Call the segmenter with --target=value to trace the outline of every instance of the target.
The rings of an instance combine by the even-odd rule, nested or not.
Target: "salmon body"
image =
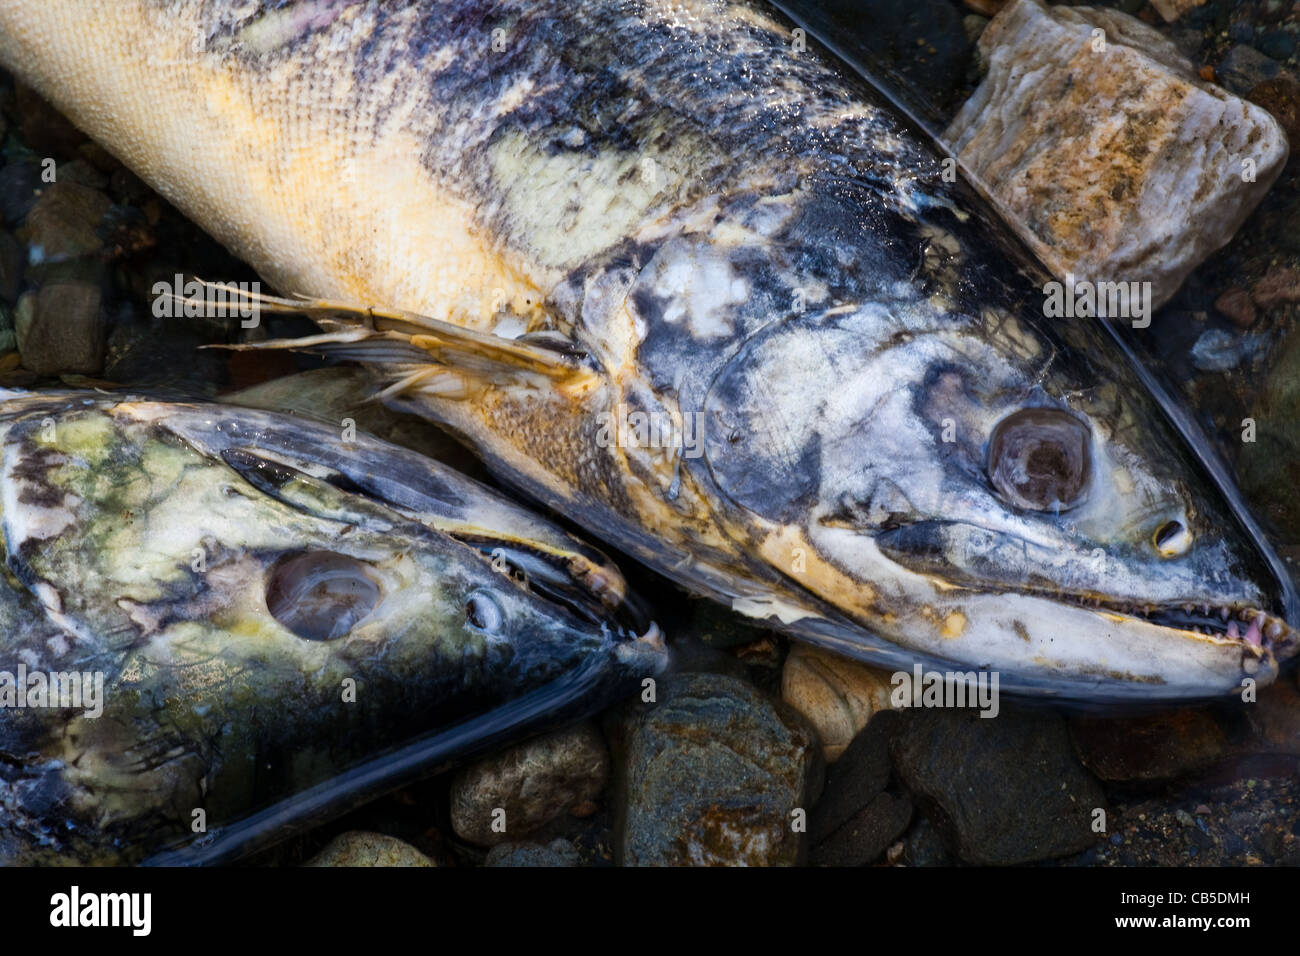
[[[808,48],[768,6],[722,0],[459,1],[8,0],[0,10],[0,59],[284,293],[309,296],[323,335],[297,344],[373,366],[389,400],[457,431],[506,479],[679,583],[802,638],[881,666],[933,665],[1000,672],[1003,690],[1090,701],[1194,699],[1238,692],[1244,682],[1270,680],[1296,649],[1293,588],[1251,520],[1206,469],[1098,321],[1045,318],[1042,273],[972,190],[945,180],[943,158],[858,82]]]

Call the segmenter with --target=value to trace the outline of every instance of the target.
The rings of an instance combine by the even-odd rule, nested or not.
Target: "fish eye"
[[[499,633],[504,622],[504,613],[498,601],[489,593],[485,591],[477,591],[469,596],[465,609],[467,622],[475,628],[490,634]]]
[[[1186,552],[1192,543],[1192,534],[1181,521],[1174,520],[1163,523],[1154,533],[1152,539],[1153,546],[1162,557],[1169,558],[1176,557]]]
[[[1086,424],[1065,411],[1049,408],[1030,408],[1014,412],[997,424],[990,439],[987,469],[990,480],[1000,495],[1017,508],[1034,511],[1072,508],[1084,498],[1090,473],[1090,435]]]
[[[345,555],[320,550],[283,557],[271,569],[266,586],[266,603],[269,611],[282,626],[302,639],[318,641],[332,640],[347,634],[374,609],[380,598],[379,587],[363,563]]]

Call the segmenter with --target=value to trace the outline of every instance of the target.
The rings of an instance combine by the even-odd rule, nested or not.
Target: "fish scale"
[[[247,347],[315,349],[370,363],[385,381],[384,398],[462,434],[500,476],[688,588],[815,643],[881,666],[998,670],[1003,690],[1096,703],[1198,699],[1240,692],[1243,682],[1270,680],[1300,644],[1283,618],[1297,603],[1274,552],[1114,338],[1097,320],[1048,321],[1043,305],[1045,274],[974,191],[943,176],[943,157],[867,87],[796,38],[779,13],[750,0],[294,2],[97,2],[95,30],[78,29],[89,7],[73,0],[10,0],[0,12],[0,59],[283,292],[307,298],[248,302],[266,311],[302,311],[321,325],[321,335]],[[1265,622],[1249,641],[1225,622],[1260,614]],[[1183,604],[1210,610],[1185,618]]]
[[[339,449],[332,426],[250,409],[70,393],[2,392],[0,396],[0,523],[5,544],[0,596],[0,863],[134,863],[164,852],[173,863],[224,862],[244,855],[405,783],[527,734],[605,706],[666,666],[666,651],[656,628],[630,610],[623,577],[598,553],[503,498],[427,459],[361,434]],[[77,675],[79,695],[93,682],[95,699],[41,696],[35,675]]]

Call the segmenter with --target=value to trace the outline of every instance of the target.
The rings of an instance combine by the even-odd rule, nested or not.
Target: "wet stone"
[[[1151,0],[1151,4],[1164,20],[1166,22],[1173,22],[1183,15],[1196,7],[1203,6],[1206,0]]]
[[[690,629],[701,642],[712,648],[731,648],[749,644],[767,635],[770,631],[767,627],[752,623],[747,619],[720,606],[716,602],[696,599],[690,602]]]
[[[818,865],[867,865],[881,857],[893,841],[906,830],[913,813],[912,801],[906,793],[885,792],[892,778],[889,750],[892,734],[903,721],[897,713],[886,712],[876,715],[864,730],[857,735],[836,764],[829,769],[824,790],[810,817],[809,842],[812,847],[811,862]]]
[[[1080,718],[1072,720],[1070,726],[1075,749],[1084,766],[1104,781],[1145,781],[1175,778],[1205,769],[1221,759],[1226,754],[1227,738],[1211,713],[1204,710],[1178,710],[1126,719]]]
[[[817,730],[822,743],[824,759],[829,763],[836,761],[876,712],[888,711],[891,688],[889,673],[810,646],[795,643],[785,661],[782,676],[782,699],[809,720]]]
[[[1300,141],[1300,82],[1287,73],[1262,82],[1251,89],[1248,97],[1250,101],[1260,106],[1269,112],[1282,127],[1291,142]]]
[[[954,863],[939,830],[928,818],[919,817],[904,838],[904,849],[901,861],[910,866],[950,866]]]
[[[817,761],[815,732],[797,714],[732,676],[696,672],[660,680],[658,703],[638,705],[627,715],[619,764],[619,790],[624,801],[616,843],[622,865],[790,865],[799,860],[801,836],[794,828],[792,810],[807,809],[807,789]]]
[[[1255,285],[1251,291],[1252,299],[1261,309],[1272,309],[1300,302],[1300,270],[1290,267],[1273,267]]]
[[[0,214],[8,226],[13,227],[22,222],[36,204],[39,191],[42,187],[39,168],[32,163],[20,162],[12,162],[0,168]]]
[[[106,188],[109,183],[109,178],[84,159],[78,159],[67,162],[59,163],[54,166],[56,182],[72,182],[98,191]]]
[[[1190,357],[1194,366],[1201,371],[1214,372],[1224,372],[1236,368],[1244,362],[1253,359],[1267,348],[1267,340],[1259,336],[1236,333],[1216,328],[1205,331],[1198,339],[1191,350]]]
[[[971,713],[948,710],[914,710],[904,713],[905,722],[893,736],[891,751],[896,771],[913,794],[937,808],[952,846],[963,861],[986,865],[1011,865],[1055,858],[1084,850],[1099,838],[1091,830],[1093,809],[1106,807],[1101,787],[1081,766],[1073,754],[1065,721],[1053,714],[1015,712],[1004,706],[997,718],[987,719]]]
[[[610,759],[602,737],[591,724],[581,724],[507,748],[457,772],[451,783],[451,823],[459,838],[481,846],[493,846],[532,833],[564,813],[593,803],[609,783]]]
[[[1045,6],[1038,0],[1012,0],[981,35],[980,49],[989,66],[987,76],[944,135],[964,169],[984,185],[1009,220],[1059,279],[1072,274],[1078,281],[1151,282],[1153,308],[1169,300],[1191,270],[1230,239],[1283,169],[1289,151],[1283,131],[1269,113],[1200,78],[1197,68],[1162,34],[1126,14],[1102,8]],[[1105,51],[1093,46],[1095,28],[1105,30]]]
[[[60,181],[44,189],[18,235],[29,245],[29,267],[35,269],[47,264],[54,264],[70,259],[98,254],[103,249],[103,241],[99,233],[100,226],[112,205],[108,197],[99,191],[72,181]]]
[[[1008,0],[965,0],[965,6],[975,11],[979,15],[986,18],[996,15],[1005,5]]]
[[[1233,288],[1220,295],[1215,302],[1215,308],[1237,326],[1244,329],[1250,327],[1255,323],[1257,316],[1256,308],[1248,291],[1240,288]]]
[[[905,831],[913,816],[913,803],[907,794],[897,795],[885,792],[878,795],[813,849],[810,860],[814,865],[837,866],[862,866],[871,864],[882,857],[895,839]]]
[[[964,32],[968,41],[973,44],[977,42],[979,38],[987,27],[989,20],[987,16],[983,16],[976,14],[970,14],[962,18],[962,23]]]
[[[377,833],[361,831],[352,831],[334,838],[314,857],[302,865],[310,867],[434,867],[434,862],[413,847],[393,837]]]
[[[809,838],[814,847],[828,837],[884,791],[891,780],[890,739],[902,721],[897,713],[887,712],[879,715],[860,733],[856,736],[838,761],[828,769],[822,794],[810,817]]]
[[[23,367],[42,376],[66,373],[98,374],[103,364],[104,333],[100,313],[101,289],[95,284],[66,282],[46,286],[37,293],[24,295],[20,301],[16,325]]]
[[[26,146],[38,156],[59,158],[74,156],[82,143],[86,140],[86,136],[33,89],[21,83],[15,85],[15,108],[22,138]]]
[[[15,351],[17,347],[16,336],[13,325],[13,317],[12,312],[4,303],[0,303],[0,356],[5,356],[7,361],[0,364],[0,372],[9,371],[16,363],[17,355]]]
[[[12,234],[0,229],[0,299],[11,304],[15,304],[21,286],[23,266],[23,247]]]
[[[1232,47],[1223,58],[1216,70],[1216,78],[1218,82],[1235,95],[1244,96],[1266,80],[1270,80],[1278,76],[1282,69],[1279,63],[1250,46],[1243,44],[1239,44]]]
[[[1286,30],[1270,30],[1263,33],[1258,40],[1259,49],[1265,54],[1276,60],[1285,60],[1291,57],[1296,51],[1296,38],[1294,34]]]
[[[1239,751],[1247,753],[1265,753],[1300,756],[1300,692],[1292,681],[1280,680],[1260,690],[1255,704],[1246,708],[1245,713],[1250,720],[1251,734],[1248,740],[1236,745]]]
[[[1282,542],[1300,546],[1300,498],[1294,492],[1300,484],[1300,334],[1293,332],[1272,358],[1265,381],[1249,413],[1255,425],[1254,441],[1241,443],[1237,464],[1238,479],[1249,500],[1263,512],[1263,516],[1280,529]]]
[[[491,867],[574,867],[582,865],[582,858],[579,852],[568,840],[557,839],[546,845],[523,843],[507,843],[496,846],[488,853],[484,865]]]

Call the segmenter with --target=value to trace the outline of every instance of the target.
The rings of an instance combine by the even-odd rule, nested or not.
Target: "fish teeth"
[[[1250,645],[1258,647],[1262,645],[1262,638],[1258,620],[1260,619],[1256,618],[1251,621],[1249,628],[1244,636],[1244,640]]]

